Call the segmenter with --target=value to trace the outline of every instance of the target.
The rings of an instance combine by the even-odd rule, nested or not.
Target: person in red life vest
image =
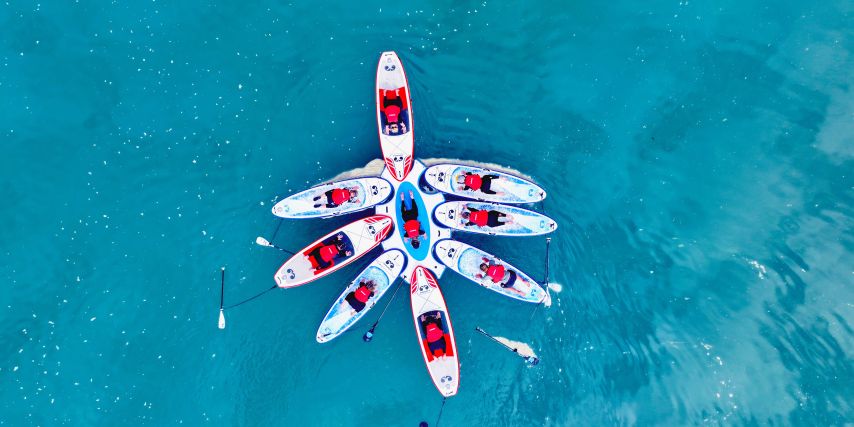
[[[507,214],[494,210],[480,210],[466,205],[464,211],[460,213],[463,225],[467,226],[488,227],[492,228],[512,223],[513,219],[512,215]]]
[[[382,104],[383,133],[387,135],[396,135],[406,133],[408,120],[406,110],[400,97],[401,88],[393,90],[381,90]]]
[[[513,291],[522,295],[525,293],[513,287],[517,279],[517,274],[515,271],[505,268],[505,266],[497,260],[490,260],[484,256],[479,268],[481,272],[475,275],[476,278],[489,280],[493,283],[498,284],[503,288]]]
[[[435,357],[440,357],[446,354],[446,342],[444,338],[444,330],[442,324],[441,315],[441,311],[436,311],[420,315],[420,321],[428,343],[428,347]]]
[[[418,211],[417,206],[414,202],[414,195],[412,191],[409,191],[406,195],[409,197],[404,197],[404,193],[400,193],[401,204],[400,209],[403,222],[404,236],[404,241],[408,241],[414,249],[418,249],[420,245],[419,237],[426,235],[425,231],[421,229],[421,224],[418,218]]]
[[[374,296],[375,285],[374,281],[370,280],[362,279],[355,291],[349,293],[344,299],[355,312],[360,312],[365,308],[369,299]]]
[[[315,270],[313,274],[317,274],[326,269],[334,265],[336,260],[345,259],[352,256],[353,252],[349,247],[349,239],[342,233],[341,233],[319,244],[305,252],[304,254]]]
[[[485,194],[494,195],[503,195],[504,193],[500,191],[495,191],[491,189],[493,181],[500,178],[498,175],[490,174],[481,176],[467,171],[464,175],[457,175],[456,180],[458,185],[460,185],[459,190],[481,191]]]
[[[327,208],[333,208],[342,205],[347,202],[354,203],[358,202],[358,187],[352,187],[350,188],[336,188],[325,192],[324,195],[314,197],[313,201],[315,201],[314,208],[318,208],[324,206]],[[320,201],[325,195],[326,203],[320,202]]]

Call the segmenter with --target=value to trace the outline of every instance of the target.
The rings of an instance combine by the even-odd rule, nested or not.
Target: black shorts
[[[501,287],[504,288],[508,288],[512,287],[515,282],[517,278],[517,274],[513,271],[508,269],[509,277],[506,282],[501,283]]]
[[[504,224],[498,220],[501,218],[506,217],[506,214],[493,210],[488,212],[487,219],[487,226],[492,227],[496,227]]]
[[[435,351],[441,349],[444,353],[446,350],[446,343],[443,335],[443,337],[442,338],[434,342],[428,342],[428,347],[431,351],[435,353]]]
[[[355,292],[351,292],[344,298],[356,312],[360,312],[365,308],[366,304],[358,300],[355,296]]]

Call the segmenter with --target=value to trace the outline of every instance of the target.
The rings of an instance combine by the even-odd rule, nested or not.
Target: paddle
[[[221,267],[221,298],[218,323],[218,329],[225,329],[225,320],[223,304],[224,302],[224,281],[225,267]]]
[[[271,247],[292,255],[296,255],[296,254],[283,248],[282,248],[271,243],[266,239],[260,236],[259,235],[256,239],[256,244],[267,247]]]
[[[224,283],[225,267],[221,267],[221,296],[219,313],[218,326],[219,329],[224,329],[226,325],[226,322],[224,314],[224,310],[233,308],[253,300],[272,290],[277,288],[277,285],[273,285],[272,287],[265,290],[253,296],[235,304],[229,305],[228,307],[224,307]]]
[[[402,286],[405,281],[401,280],[394,292],[391,298],[387,303],[379,317],[372,326],[369,331],[364,334],[363,339],[366,342],[371,342],[375,329],[385,313],[387,309],[391,303],[394,299],[398,291]]]
[[[535,356],[526,356],[518,352],[518,349],[509,346],[492,336],[479,327],[475,327],[476,331],[491,339],[511,351],[523,358],[529,363],[533,366],[539,364],[539,359]]]
[[[551,239],[550,237],[546,237],[546,244],[545,267],[545,274],[544,285],[546,289],[547,295],[547,299],[551,300],[550,299],[549,286],[549,251]]]

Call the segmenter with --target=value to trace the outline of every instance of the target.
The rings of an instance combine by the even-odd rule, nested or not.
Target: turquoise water
[[[276,224],[269,210],[277,199],[379,157],[374,108],[374,73],[379,52],[396,49],[404,62],[412,90],[417,156],[474,159],[510,165],[532,176],[550,193],[544,209],[561,224],[552,243],[551,279],[564,286],[551,308],[537,310],[476,286],[448,271],[440,280],[454,322],[462,365],[460,392],[444,406],[442,425],[832,425],[854,422],[854,180],[854,43],[851,2],[686,2],[421,3],[285,4],[274,2],[8,2],[0,5],[0,169],[2,277],[6,291],[0,305],[0,425],[416,425],[421,419],[434,423],[441,401],[422,363],[405,294],[393,302],[370,345],[359,338],[379,313],[370,313],[349,333],[324,346],[313,340],[320,319],[362,264],[301,288],[276,292],[229,312],[226,330],[216,329],[220,266],[226,266],[226,304],[268,288],[284,254],[252,243],[258,234],[270,238]],[[471,236],[463,238],[536,276],[543,274],[544,240]],[[348,219],[284,221],[274,243],[296,250]],[[474,332],[474,326],[532,345],[542,361],[535,369]]]

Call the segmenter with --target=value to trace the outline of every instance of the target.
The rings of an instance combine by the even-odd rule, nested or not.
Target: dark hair
[[[414,239],[412,239],[410,243],[411,243],[412,247],[416,249],[419,248],[420,244],[420,243],[418,240]]]

